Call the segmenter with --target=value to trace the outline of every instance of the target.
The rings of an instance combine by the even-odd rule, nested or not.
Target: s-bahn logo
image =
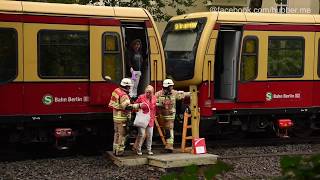
[[[302,94],[298,92],[290,93],[277,93],[267,92],[266,95],[266,101],[279,100],[298,100],[302,98],[301,95]]]
[[[266,95],[266,99],[267,101],[271,101],[273,97],[273,94],[271,92],[267,92]]]
[[[72,96],[62,97],[64,96],[55,97],[50,94],[45,94],[42,98],[42,102],[43,104],[48,106],[52,104],[53,103],[82,103],[86,103],[90,101],[90,100],[89,96],[85,96],[81,97],[77,96]]]
[[[53,96],[49,94],[45,94],[47,95],[44,95],[42,99],[42,103],[45,105],[51,105],[53,102]]]

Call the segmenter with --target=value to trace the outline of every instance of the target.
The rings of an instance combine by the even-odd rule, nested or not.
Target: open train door
[[[215,83],[214,96],[216,100],[233,101],[236,99],[237,67],[239,48],[241,39],[242,27],[240,26],[221,25],[219,31],[217,42],[215,61],[214,70],[214,81]]]
[[[267,83],[263,81],[257,81],[258,77],[258,66],[259,56],[258,52],[259,48],[259,43],[257,35],[252,35],[244,31],[243,36],[242,46],[242,50],[240,55],[241,57],[239,69],[239,78],[237,84],[237,102],[266,102],[266,95]]]
[[[136,83],[136,85],[132,88],[137,90],[131,90],[132,94],[129,94],[133,97],[138,96],[143,93],[146,86],[150,84],[150,50],[149,45],[150,47],[147,29],[147,24],[143,21],[132,21],[124,20],[122,21],[121,22],[121,28],[123,37],[124,47],[126,50],[125,55],[126,59],[126,63],[128,63],[130,55],[130,52],[133,52],[132,46],[133,44],[132,43],[137,40],[141,42],[140,49],[141,47],[140,52],[142,56],[143,62],[140,66],[141,69],[139,71],[141,72],[141,76],[137,79],[132,82]],[[126,75],[127,77],[131,77],[132,75],[130,71],[129,64],[125,64],[126,70]],[[135,67],[138,68],[138,66]]]
[[[119,85],[124,73],[124,68],[123,61],[124,57],[123,54],[124,50],[123,50],[120,25],[120,21],[116,19],[110,18],[104,18],[100,19],[90,19],[90,86],[89,91],[90,101],[90,105],[100,105],[106,106],[110,99],[112,91]]]

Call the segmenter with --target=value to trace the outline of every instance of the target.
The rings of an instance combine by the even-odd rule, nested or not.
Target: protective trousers
[[[165,149],[173,150],[174,138],[174,129],[173,131],[174,125],[174,120],[164,120],[164,126],[165,132],[166,144]]]
[[[133,148],[139,151],[141,151],[141,148],[143,144],[144,140],[146,140],[146,144],[148,152],[149,151],[151,151],[152,142],[153,132],[153,127],[148,126],[145,128],[140,128],[139,126],[138,130],[138,134],[136,138],[135,144],[134,144]]]
[[[123,155],[125,147],[126,131],[126,122],[114,122],[114,134],[113,149],[113,153],[117,156]]]

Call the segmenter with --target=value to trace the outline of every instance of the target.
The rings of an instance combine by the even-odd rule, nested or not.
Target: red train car
[[[161,82],[164,76],[163,51],[158,32],[151,14],[142,8],[128,8],[73,5],[10,1],[0,1],[0,118],[1,138],[13,141],[48,141],[54,139],[54,135],[58,136],[67,135],[79,135],[88,133],[107,132],[112,134],[112,121],[111,110],[106,107],[112,92],[117,86],[126,73],[125,52],[132,40],[139,38],[142,42],[142,49],[148,61],[143,76],[141,91],[147,84]]]
[[[271,14],[207,12],[189,14],[175,17],[170,20],[162,37],[165,54],[167,75],[175,80],[176,85],[182,89],[186,89],[189,85],[197,85],[199,93],[199,105],[202,117],[201,126],[201,132],[228,134],[235,136],[240,132],[278,131],[287,119],[294,125],[291,131],[298,136],[309,136],[313,130],[320,128],[319,112],[320,108],[319,84],[320,76],[319,60],[320,16],[316,15]]]

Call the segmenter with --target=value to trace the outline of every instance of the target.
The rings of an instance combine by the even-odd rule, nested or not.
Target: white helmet
[[[121,81],[120,85],[125,87],[128,86],[132,87],[133,85],[132,81],[130,80],[132,79],[127,78],[123,78]]]
[[[174,85],[173,81],[170,79],[165,79],[163,82],[163,87],[167,87],[172,86]]]

